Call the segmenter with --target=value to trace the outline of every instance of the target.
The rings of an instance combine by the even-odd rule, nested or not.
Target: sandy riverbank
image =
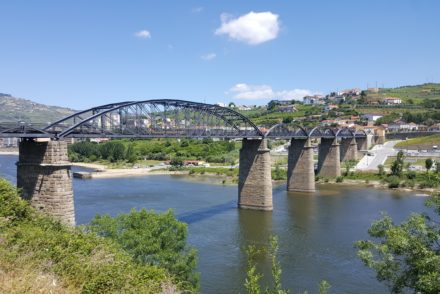
[[[17,151],[10,151],[0,150],[0,155],[19,155],[19,152]]]

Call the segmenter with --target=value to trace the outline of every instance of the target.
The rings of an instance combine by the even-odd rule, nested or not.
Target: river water
[[[273,212],[242,210],[236,209],[237,187],[210,184],[187,176],[174,176],[152,175],[153,176],[84,180],[74,179],[74,187],[76,218],[77,224],[84,224],[90,221],[96,213],[114,215],[127,212],[132,208],[142,208],[153,209],[160,212],[172,208],[178,218],[188,224],[190,244],[197,248],[199,256],[198,269],[201,273],[201,293],[244,293],[243,283],[246,275],[246,255],[244,249],[250,244],[264,245],[271,234],[277,235],[279,239],[279,259],[283,269],[282,281],[284,286],[291,289],[291,294],[309,289],[310,293],[317,293],[317,283],[323,279],[329,281],[332,286],[330,293],[387,293],[387,287],[376,281],[374,273],[363,265],[358,259],[353,244],[356,240],[368,238],[367,230],[372,221],[379,217],[381,211],[387,211],[397,223],[404,219],[412,212],[426,211],[423,205],[424,197],[418,197],[411,193],[406,193],[372,189],[363,187],[331,185],[320,186],[318,192],[312,195],[286,192],[285,184],[274,186],[273,195],[274,208]],[[17,156],[0,156],[0,175],[15,183],[16,165]],[[269,275],[271,261],[262,256],[259,260],[262,271]]]

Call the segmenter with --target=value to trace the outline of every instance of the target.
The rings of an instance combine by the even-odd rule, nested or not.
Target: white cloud
[[[227,35],[232,39],[254,45],[260,44],[274,39],[277,37],[280,29],[279,16],[270,12],[254,12],[252,11],[235,19],[227,14],[221,14],[221,20],[222,24],[215,32],[216,35]]]
[[[271,86],[267,85],[251,85],[243,83],[239,83],[232,87],[227,93],[232,94],[234,98],[238,99],[255,100],[264,99],[295,100],[301,100],[305,96],[309,95],[320,94],[320,93],[305,89],[298,89],[286,90],[274,91]]]
[[[151,37],[151,33],[147,30],[142,30],[140,31],[135,33],[135,36],[141,39],[150,39]]]
[[[209,54],[205,54],[201,56],[201,59],[207,61],[214,60],[212,59],[216,58],[217,55],[214,53],[207,53]]]

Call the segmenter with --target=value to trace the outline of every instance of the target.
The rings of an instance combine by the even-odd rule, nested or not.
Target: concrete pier
[[[318,163],[318,174],[323,177],[332,178],[336,177],[341,175],[340,154],[340,146],[336,138],[321,138],[321,142],[319,146]]]
[[[267,147],[267,140],[258,140],[243,139],[242,143],[242,147],[240,150],[238,194],[238,204],[239,208],[262,210],[273,210],[272,197],[271,166],[270,151]]]
[[[358,149],[357,144],[355,138],[342,138],[341,142],[340,143],[340,158],[341,162],[349,160],[356,160],[358,159],[358,155],[357,153]]]
[[[288,159],[287,182],[287,191],[310,192],[315,192],[315,176],[314,171],[313,152],[313,148],[311,144],[310,138],[306,139],[292,139],[288,151]]]
[[[358,149],[359,150],[368,150],[368,142],[367,137],[360,137],[356,138],[356,140],[357,145]]]
[[[67,148],[67,143],[63,141],[55,141],[37,142],[29,139],[25,139],[19,143],[19,160],[17,163],[17,187],[21,189],[23,198],[30,201],[31,205],[36,208],[42,210],[46,213],[53,216],[66,224],[74,226],[75,221],[71,169],[71,165],[68,161]]]

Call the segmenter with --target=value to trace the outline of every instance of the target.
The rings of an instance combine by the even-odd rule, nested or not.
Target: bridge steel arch
[[[264,135],[255,124],[243,115],[231,109],[214,105],[180,100],[158,99],[154,100],[135,101],[110,104],[93,108],[74,114],[47,127],[46,131],[56,132],[58,139],[69,137],[100,137],[123,138],[159,138],[163,137],[172,138],[192,137],[197,138],[217,137],[222,138],[250,138],[261,139]]]
[[[270,139],[295,139],[314,138],[354,138],[362,138],[368,136],[364,130],[357,130],[350,128],[345,127],[341,128],[335,128],[319,126],[312,128],[307,129],[301,126],[297,126],[290,124],[280,123],[270,128],[265,134],[265,138]]]

